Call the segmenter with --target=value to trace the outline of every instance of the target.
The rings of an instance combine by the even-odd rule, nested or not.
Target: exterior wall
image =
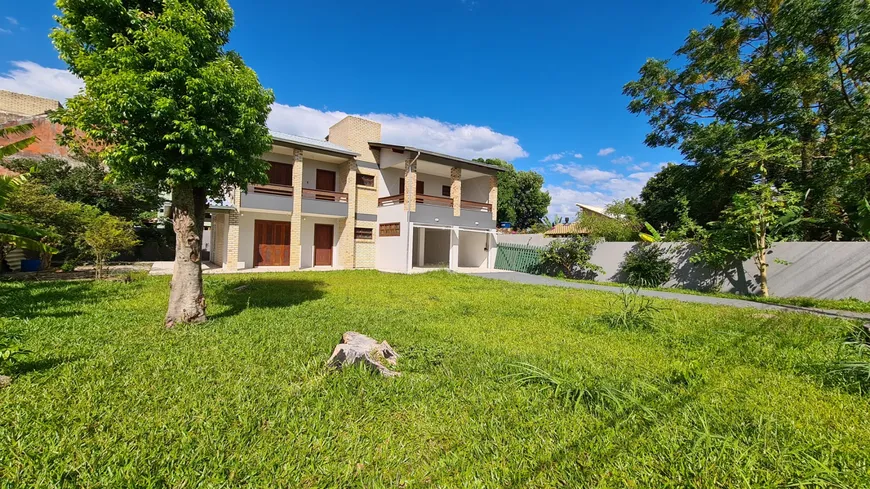
[[[399,182],[400,178],[404,178],[404,167],[400,168],[386,168],[381,170],[380,180],[378,183],[378,197],[386,197],[394,195],[399,195]]]
[[[254,220],[263,220],[292,222],[290,214],[263,213],[259,212],[243,211],[240,217],[239,230],[240,234],[238,258],[239,264],[239,268],[253,268],[255,265],[254,252]],[[297,252],[291,247],[291,265],[293,262],[293,255]]]
[[[401,205],[382,207],[378,208],[378,223],[400,222],[400,237],[385,237],[377,236],[376,263],[376,268],[380,270],[403,272],[407,272],[408,258],[409,230],[410,230],[407,213]]]
[[[296,212],[291,215],[291,258],[290,263],[291,269],[298,270],[301,266],[301,259],[302,255],[301,251],[302,219],[302,212]],[[293,208],[302,210],[302,187],[304,167],[303,152],[297,149],[294,152],[292,176],[294,193],[293,196]]]
[[[306,216],[302,219],[301,268],[312,268],[314,265],[314,224],[326,224],[333,225],[333,268],[341,268],[339,244],[340,234],[340,221],[335,219]]]
[[[417,172],[417,181],[424,181],[424,195],[441,197],[442,186],[451,186],[452,182],[450,178],[449,178]]]
[[[10,137],[0,137],[0,146],[32,136],[36,136],[38,140],[31,144],[15,155],[15,157],[31,157],[48,156],[62,158],[70,157],[70,153],[68,148],[57,143],[56,137],[62,133],[65,126],[51,122],[47,116],[35,116],[37,117],[17,118],[13,118],[8,122],[4,124],[0,124],[4,127],[16,125],[23,123],[29,123],[33,125],[33,129],[23,134],[17,134]]]
[[[417,204],[416,211],[411,213],[410,220],[421,223],[449,226],[457,226],[473,228],[490,229],[495,228],[496,224],[490,213],[472,209],[464,209],[460,216],[454,216],[452,207],[423,204]]]
[[[440,265],[449,266],[450,261],[451,231],[446,229],[418,228],[417,231],[425,233],[424,260],[423,265]]]
[[[365,161],[372,162],[376,161],[375,156],[369,146],[369,142],[381,142],[381,125],[375,122],[357,117],[352,116],[348,116],[329,128],[329,133],[328,140],[333,143],[343,146],[361,155],[358,159]]]
[[[398,153],[389,149],[379,150],[379,158],[376,160],[382,169],[386,169],[395,167],[400,169],[404,168],[406,156],[404,152]]]
[[[534,246],[544,247],[557,238],[552,238],[545,236],[542,234],[500,234],[496,236],[499,243],[518,244]]]
[[[488,241],[489,235],[481,232],[467,232],[459,231],[459,254],[458,259],[459,267],[487,268],[488,254]]]
[[[470,201],[487,203],[489,198],[490,184],[490,176],[483,176],[462,181],[462,196],[463,200]]]
[[[55,100],[23,94],[8,91],[4,90],[0,90],[0,112],[8,113],[23,116],[31,116],[45,113],[60,108],[60,103]]]
[[[340,182],[339,181],[338,174],[340,171],[340,165],[333,163],[325,162],[306,158],[304,161],[302,177],[303,181],[303,188],[310,189],[316,189],[316,170],[321,169],[329,171],[336,172],[336,188],[330,190],[334,191],[338,191]]]
[[[355,268],[361,268],[365,269],[370,268],[375,268],[376,264],[376,239],[370,240],[355,240],[354,244],[355,254]],[[377,236],[377,223],[360,223],[358,222],[356,227],[372,227],[373,231],[373,237]]]

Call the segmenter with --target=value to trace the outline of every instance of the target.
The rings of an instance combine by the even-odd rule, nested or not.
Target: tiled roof
[[[543,234],[549,236],[558,235],[565,235],[584,234],[588,234],[587,230],[579,227],[577,222],[573,223],[567,224],[558,224],[554,227]]]
[[[330,142],[325,140],[318,139],[288,134],[275,131],[270,131],[273,140],[307,147],[317,149],[321,149],[332,152],[344,154],[351,156],[359,156],[359,154],[339,145]]]

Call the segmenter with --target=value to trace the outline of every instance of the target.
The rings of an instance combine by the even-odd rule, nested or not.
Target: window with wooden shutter
[[[269,184],[292,186],[292,165],[273,162],[270,162],[270,168],[268,172]]]
[[[373,175],[368,175],[360,173],[357,173],[356,180],[356,184],[358,185],[370,187],[374,187],[375,183],[374,184],[375,178]]]
[[[400,236],[400,223],[397,222],[393,223],[383,223],[379,225],[379,237],[395,237]]]
[[[367,228],[355,227],[355,240],[373,240],[373,228]]]

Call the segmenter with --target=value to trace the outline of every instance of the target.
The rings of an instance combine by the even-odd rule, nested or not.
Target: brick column
[[[451,170],[451,183],[450,194],[452,199],[453,211],[453,216],[460,216],[461,208],[461,168],[453,167]]]
[[[293,201],[293,211],[291,215],[291,238],[290,265],[291,269],[296,270],[301,268],[302,247],[301,243],[302,223],[302,205],[303,183],[303,151],[295,148],[294,153],[294,161],[292,169]]]
[[[222,268],[229,270],[238,270],[239,248],[239,240],[240,236],[239,229],[240,214],[239,211],[241,196],[241,191],[238,187],[233,190],[233,209],[229,211],[228,215],[227,238],[227,258]]]
[[[339,248],[339,264],[342,268],[351,269],[355,267],[355,243],[354,239],[356,223],[355,219],[356,213],[356,183],[357,165],[355,160],[352,159],[340,165],[338,180],[339,191],[348,194],[348,215],[339,225],[339,240],[338,244]]]
[[[405,184],[404,207],[405,211],[416,212],[416,184],[417,180],[416,165],[413,158],[407,156],[405,163]]]
[[[498,177],[494,175],[490,177],[490,187],[488,201],[492,207],[492,219],[497,220],[498,193]]]

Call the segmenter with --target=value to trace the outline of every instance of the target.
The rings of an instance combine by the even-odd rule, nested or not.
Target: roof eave
[[[313,151],[314,152],[340,157],[350,157],[355,158],[361,155],[354,152],[329,149],[314,145],[309,145],[301,142],[285,140],[275,136],[272,136],[272,141],[273,145]]]

